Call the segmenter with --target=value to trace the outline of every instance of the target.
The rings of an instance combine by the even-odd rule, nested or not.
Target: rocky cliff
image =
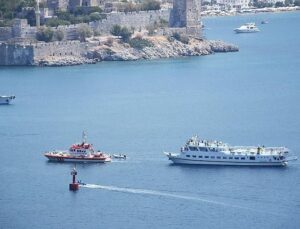
[[[128,43],[124,43],[117,39],[110,39],[110,42],[106,42],[102,40],[95,40],[95,38],[88,41],[86,56],[82,57],[54,57],[38,60],[38,65],[55,66],[71,65],[87,63],[93,63],[101,61],[129,61],[145,59],[149,59],[170,58],[188,56],[195,56],[208,55],[217,52],[234,52],[239,50],[237,46],[220,41],[215,41],[191,39],[188,44],[183,43],[177,40],[171,40],[163,36],[145,37],[152,45],[140,49],[131,47]]]

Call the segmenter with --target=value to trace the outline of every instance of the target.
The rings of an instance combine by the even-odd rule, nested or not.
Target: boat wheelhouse
[[[100,151],[95,151],[92,144],[86,142],[86,134],[83,132],[82,142],[71,145],[71,146],[68,151],[63,151],[57,150],[49,152],[47,152],[43,155],[49,159],[49,161],[62,162],[80,162],[99,163],[109,162],[111,161],[111,157],[107,154]]]
[[[195,136],[190,138],[182,148],[180,153],[173,153],[165,152],[165,153],[169,159],[176,164],[195,164],[218,165],[242,165],[273,166],[286,166],[288,163],[288,161],[297,160],[297,157],[292,157],[288,156],[289,150],[285,147],[271,147],[239,146],[230,146],[227,144],[220,141],[214,141],[202,140]]]

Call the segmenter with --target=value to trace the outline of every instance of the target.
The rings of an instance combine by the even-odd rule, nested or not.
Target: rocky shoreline
[[[172,58],[190,56],[199,56],[222,52],[235,52],[240,50],[236,45],[226,43],[222,41],[204,40],[192,39],[186,44],[177,40],[170,40],[164,36],[155,36],[145,38],[153,45],[140,49],[131,47],[128,43],[124,43],[117,39],[109,38],[111,42],[103,42],[103,38],[98,40],[94,38],[87,41],[87,54],[81,57],[73,56],[65,56],[53,57],[53,56],[34,61],[37,66],[67,66],[85,64],[91,64],[103,61],[125,61],[148,60],[164,58]]]

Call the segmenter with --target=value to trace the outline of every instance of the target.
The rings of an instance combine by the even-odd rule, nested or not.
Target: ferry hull
[[[286,166],[287,164],[287,162],[238,162],[220,161],[214,161],[196,160],[192,160],[179,158],[173,157],[169,157],[169,161],[170,160],[175,164],[180,164],[199,165],[221,165],[240,166]]]
[[[54,162],[66,162],[87,163],[104,163],[109,162],[112,160],[109,158],[102,159],[88,158],[79,158],[63,157],[59,157],[45,156],[47,157],[49,161]]]

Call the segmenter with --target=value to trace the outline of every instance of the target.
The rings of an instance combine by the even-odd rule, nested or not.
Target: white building
[[[285,3],[285,0],[260,0],[265,3],[270,3],[275,4],[276,2],[280,2]]]
[[[217,4],[222,5],[227,8],[235,9],[239,10],[240,9],[248,8],[249,6],[250,0],[217,0]]]

